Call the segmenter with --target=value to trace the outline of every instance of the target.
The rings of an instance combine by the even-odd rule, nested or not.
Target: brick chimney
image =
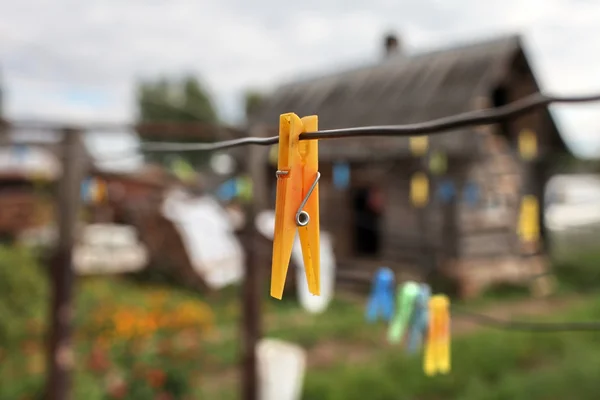
[[[389,58],[401,54],[402,46],[401,41],[395,33],[391,32],[384,36],[384,58]]]

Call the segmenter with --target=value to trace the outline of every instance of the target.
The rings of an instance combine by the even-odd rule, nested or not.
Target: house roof
[[[411,124],[473,110],[478,96],[488,96],[507,72],[514,58],[522,52],[521,38],[515,34],[471,44],[413,55],[397,55],[375,64],[334,74],[296,82],[280,86],[266,101],[250,122],[274,124],[278,121],[280,113],[293,112],[299,115],[319,115],[319,129],[330,129],[372,125]],[[335,158],[369,153],[383,156],[385,152],[398,153],[409,149],[407,138],[387,137],[375,140],[368,138],[345,139],[341,141],[320,141],[320,157]],[[475,142],[463,136],[470,128],[430,138],[431,147],[444,148],[448,153],[468,151],[465,144]]]
[[[50,149],[38,147],[13,145],[0,148],[0,178],[20,178],[27,179],[35,177],[42,177],[49,180],[55,180],[62,172],[62,166],[59,159],[55,153]]]

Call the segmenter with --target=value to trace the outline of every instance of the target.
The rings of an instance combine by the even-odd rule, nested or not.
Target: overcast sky
[[[522,33],[535,70],[545,90],[559,94],[581,94],[600,90],[600,0],[590,0],[306,0],[290,6],[275,0],[0,0],[0,61],[6,94],[6,108],[11,118],[39,117],[55,119],[118,121],[129,120],[134,116],[133,83],[136,77],[191,72],[198,74],[213,94],[222,118],[233,122],[240,119],[243,90],[250,87],[267,88],[298,76],[348,67],[380,57],[382,37],[390,28],[401,33],[409,52],[507,33]],[[571,106],[559,109],[560,123],[570,143],[585,154],[600,150],[600,110],[599,106]]]

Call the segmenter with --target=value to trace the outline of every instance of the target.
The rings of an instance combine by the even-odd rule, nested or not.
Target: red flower
[[[110,363],[105,351],[99,347],[95,346],[92,350],[88,363],[89,368],[93,371],[98,372],[105,371],[109,367]]]
[[[154,388],[159,388],[163,386],[166,380],[166,374],[161,370],[157,369],[153,369],[148,372],[147,377],[149,384]]]

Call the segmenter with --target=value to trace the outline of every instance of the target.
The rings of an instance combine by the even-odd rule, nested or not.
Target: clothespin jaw
[[[428,136],[414,136],[409,138],[409,144],[411,152],[415,156],[423,156],[427,152],[429,144],[428,140]]]
[[[530,243],[539,241],[540,232],[539,216],[539,206],[537,198],[532,195],[527,195],[523,197],[521,205],[518,229],[518,233],[523,242]]]
[[[280,116],[276,203],[271,285],[271,296],[278,299],[282,297],[296,231],[298,230],[309,292],[314,295],[320,295],[320,254],[319,235],[320,229],[318,192],[318,183],[320,176],[318,169],[318,140],[299,141],[300,133],[318,131],[318,116],[310,116],[300,119],[296,114],[288,113]]]
[[[417,172],[411,177],[410,188],[410,199],[413,206],[419,208],[424,207],[428,203],[429,193],[429,181],[426,174],[423,172]]]
[[[367,305],[366,318],[368,322],[375,322],[380,315],[384,320],[389,321],[393,315],[394,304],[393,293],[395,278],[393,271],[387,267],[383,267],[378,269],[375,274],[371,291],[370,298]]]
[[[410,329],[407,346],[408,352],[412,354],[416,352],[421,344],[427,332],[429,320],[429,313],[428,309],[431,292],[429,285],[423,283],[419,285],[419,292],[415,300],[415,305],[413,317],[410,323]]]
[[[518,144],[520,154],[523,159],[529,161],[535,158],[537,155],[538,149],[536,133],[528,129],[525,129],[519,133]]]
[[[430,298],[429,303],[429,322],[427,342],[425,353],[424,366],[424,371],[426,375],[431,376],[437,373],[445,374],[450,371],[450,317],[449,310],[450,302],[448,297],[444,295],[435,295]]]
[[[404,335],[405,331],[409,328],[409,324],[413,315],[413,311],[415,304],[415,302],[420,290],[420,284],[410,281],[403,284],[398,285],[396,304],[396,314],[388,330],[388,341],[391,343],[396,343],[401,341]]]

